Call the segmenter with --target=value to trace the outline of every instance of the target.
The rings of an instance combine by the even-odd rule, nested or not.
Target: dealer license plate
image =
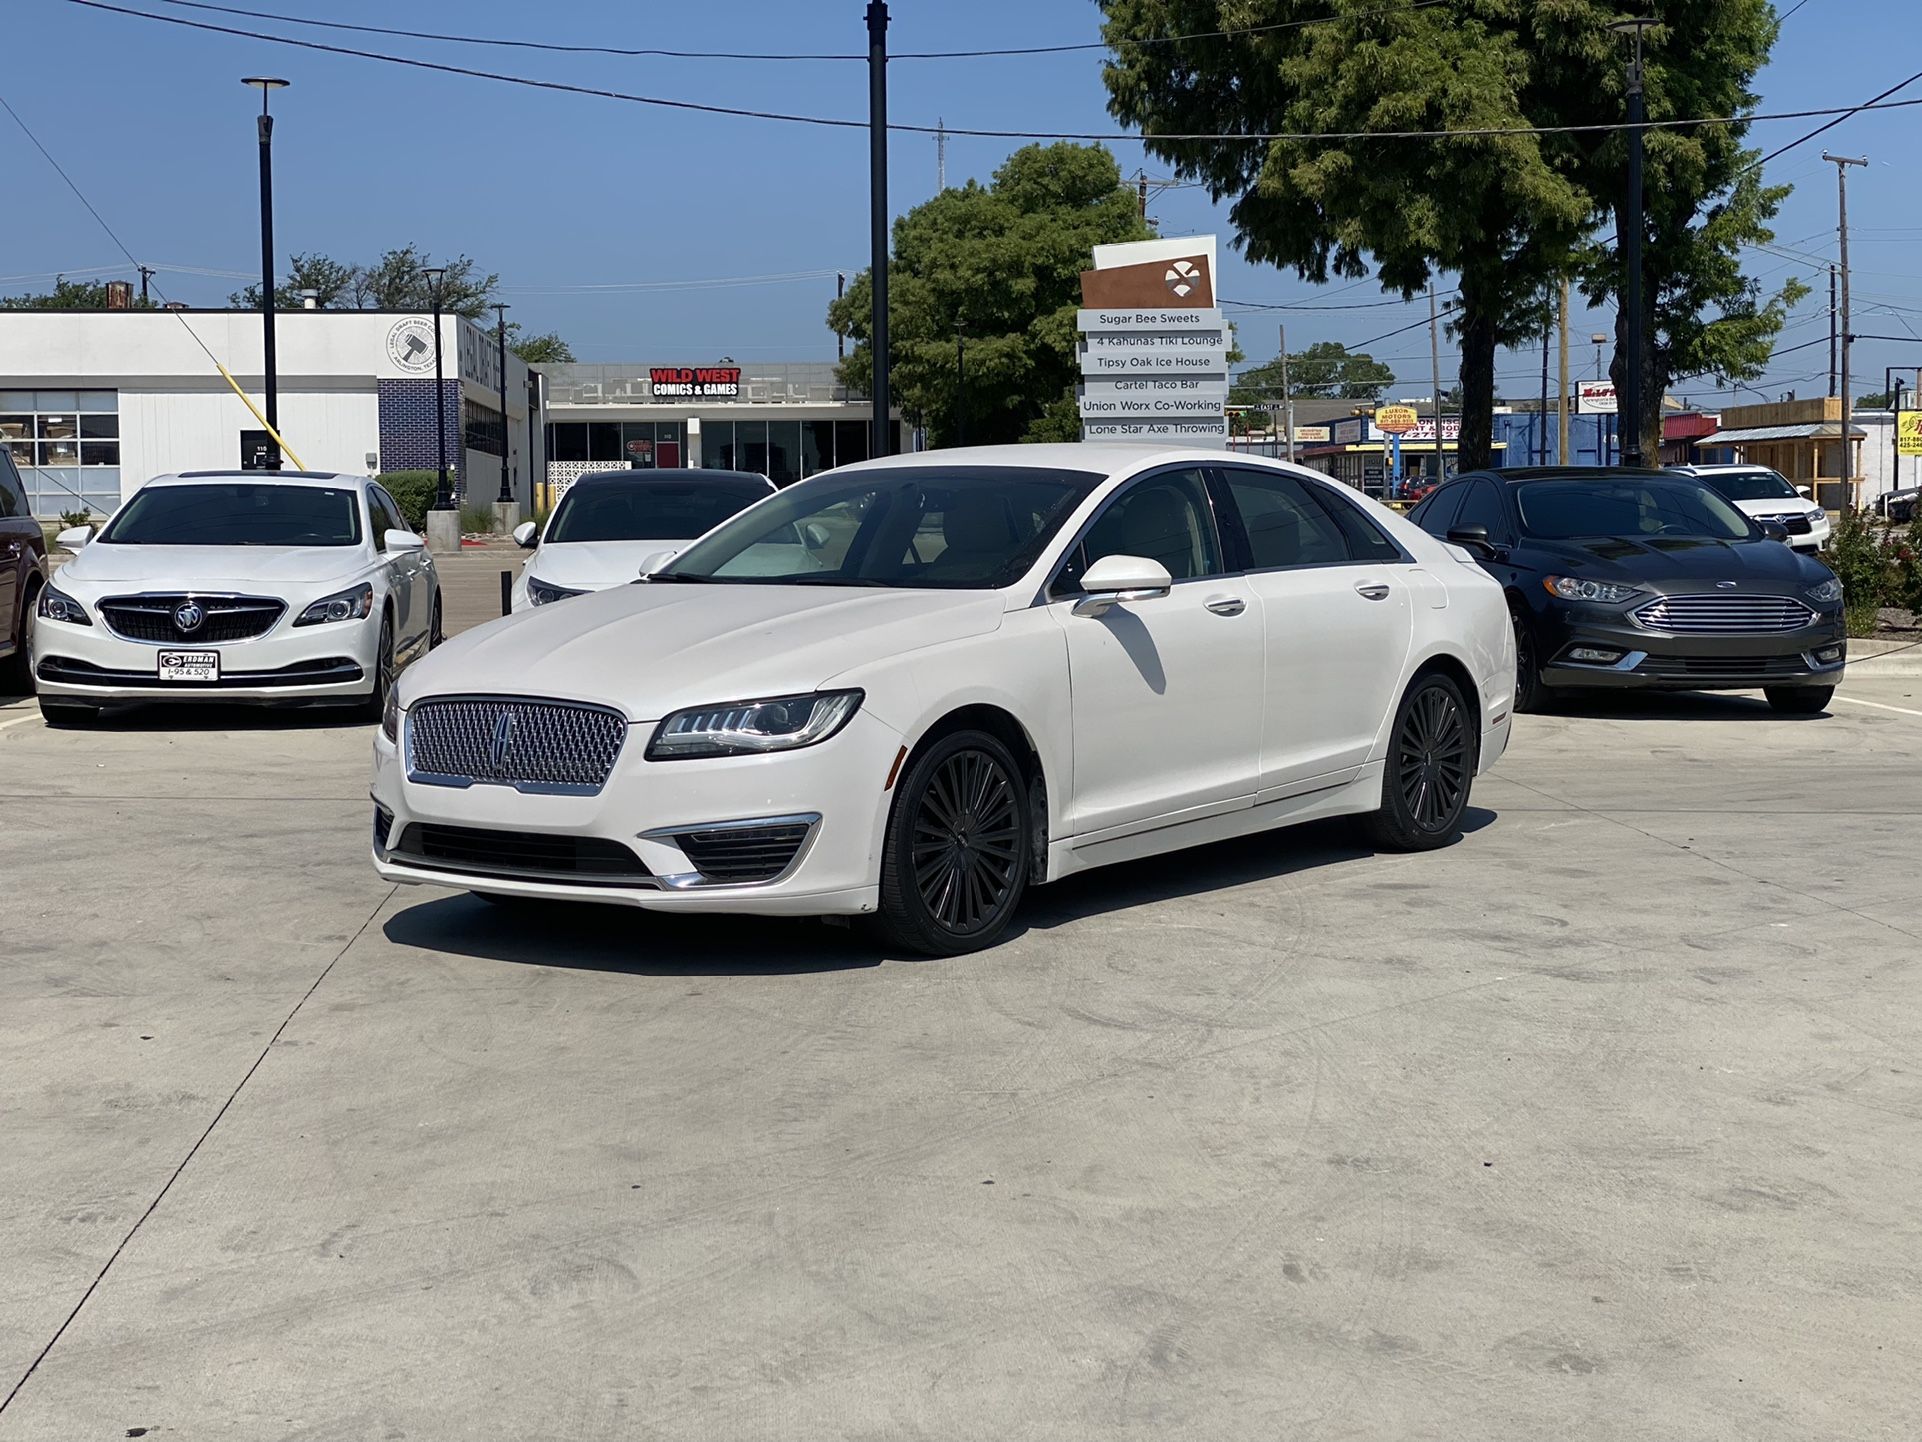
[[[219,680],[219,653],[215,651],[160,650],[157,657],[158,679],[168,682],[214,682]]]

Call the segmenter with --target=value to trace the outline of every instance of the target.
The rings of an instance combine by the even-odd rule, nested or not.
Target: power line
[[[1854,114],[1867,109],[1893,108],[1879,104],[1893,94],[1922,79],[1922,70],[1883,91],[1860,105],[1841,111],[1833,119],[1798,138],[1762,156],[1754,165],[1761,166],[1835,127]],[[1898,104],[1910,104],[1916,102],[1898,102]]]
[[[1679,129],[1830,116],[1846,117],[1867,110],[1922,106],[1922,98],[1902,101],[1746,115],[1611,122],[1558,126],[1480,127],[1450,130],[1206,133],[1055,132],[959,127],[890,122],[887,127],[892,132],[933,135],[938,133],[975,138],[1125,143],[1167,141],[1266,143],[1275,141],[1454,140],[1519,136],[1610,133],[1632,129]],[[532,88],[669,109],[840,129],[867,129],[868,120],[805,115],[666,98],[489,71],[275,35],[140,10],[99,0],[64,0],[72,5],[248,39]]]
[[[866,62],[867,53],[786,53],[684,50],[576,44],[419,31],[316,19],[209,3],[205,0],[159,0],[167,5],[246,18],[391,37],[570,54],[598,54],[618,57],[745,61]],[[1433,8],[1446,0],[1417,0],[1411,4],[1386,5],[1339,15],[1219,30],[1125,40],[1114,46],[1105,41],[958,51],[890,52],[889,60],[938,60],[1030,56],[1179,43],[1187,40],[1225,38],[1297,29]]]

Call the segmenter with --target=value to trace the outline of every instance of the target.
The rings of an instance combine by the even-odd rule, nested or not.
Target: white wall
[[[230,469],[241,465],[240,432],[259,429],[259,423],[232,390],[217,380],[218,388],[173,386],[121,386],[119,400],[123,499],[154,475],[193,469]],[[279,396],[280,429],[308,469],[366,473],[368,454],[379,454],[378,397],[370,383],[363,390],[340,386],[281,389]]]

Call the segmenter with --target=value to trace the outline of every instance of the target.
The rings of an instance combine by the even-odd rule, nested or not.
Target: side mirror
[[[63,530],[55,536],[55,545],[75,552],[88,543],[92,536],[94,528],[90,525],[82,525]]]
[[[1447,534],[1447,540],[1485,559],[1495,559],[1499,554],[1499,548],[1492,542],[1487,527],[1481,524],[1469,524],[1451,528]]]
[[[809,522],[800,529],[804,546],[810,551],[818,551],[824,549],[830,542],[831,536],[826,527],[817,522]]]
[[[390,553],[422,551],[425,547],[425,543],[421,537],[413,532],[399,529],[387,529],[384,534],[384,549]]]
[[[1785,543],[1789,541],[1789,534],[1786,528],[1779,523],[1771,520],[1759,522],[1762,534],[1769,539]]]
[[[673,549],[665,549],[648,554],[640,564],[639,573],[640,577],[646,577],[661,569],[676,556],[677,551]]]
[[[517,545],[524,549],[533,549],[537,543],[539,535],[539,526],[534,521],[526,521],[517,526],[511,534]]]
[[[1806,498],[1812,498],[1812,488],[1805,485],[1798,485],[1794,487],[1796,492]]]
[[[1115,604],[1166,596],[1171,592],[1172,578],[1165,566],[1150,558],[1126,555],[1111,555],[1102,558],[1089,567],[1081,582],[1085,595],[1073,606],[1073,615],[1085,617],[1101,617]]]

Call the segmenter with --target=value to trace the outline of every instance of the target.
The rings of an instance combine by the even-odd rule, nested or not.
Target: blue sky
[[[159,266],[168,296],[217,305],[246,278],[194,272],[252,272],[258,256],[252,92],[238,78],[265,71],[295,81],[275,99],[279,246],[362,259],[409,240],[437,253],[466,252],[499,274],[516,320],[566,335],[582,359],[678,362],[831,358],[835,342],[822,321],[836,269],[860,269],[867,249],[866,132],[774,124],[535,91],[168,26],[52,0],[10,0],[3,93],[139,257]],[[1912,183],[1922,108],[1860,115],[1771,165],[1770,177],[1797,185],[1777,225],[1784,254],[1754,253],[1751,269],[1771,279],[1798,273],[1815,284],[1780,347],[1826,337],[1824,263],[1835,254],[1835,168],[1819,160],[1823,146],[1872,159],[1849,176],[1857,333],[1922,334],[1922,195]],[[491,0],[232,1],[243,6],[376,25],[578,43],[674,48],[861,52],[863,0],[750,0],[677,6],[589,0],[537,9]],[[124,0],[139,8],[500,71],[663,96],[858,119],[865,115],[865,65],[570,56],[347,35]],[[1111,131],[1095,50],[1049,56],[895,63],[890,105],[896,121],[1061,131]],[[1794,110],[1863,100],[1911,72],[1913,49],[1873,42],[1913,32],[1912,0],[1810,0],[1788,18],[1775,61],[1761,78],[1762,110]],[[127,274],[114,245],[1,114],[10,202],[0,258],[0,291],[46,287],[52,275]],[[895,0],[894,50],[1089,43],[1098,37],[1098,10],[1083,0]],[[1427,314],[1417,306],[1288,314],[1291,349],[1320,338],[1359,343]],[[934,139],[896,134],[891,143],[891,199],[897,213],[929,197],[937,183]],[[1225,249],[1221,294],[1240,301],[1315,301],[1316,290],[1273,268],[1247,266]],[[1224,215],[1197,189],[1168,189],[1150,206],[1165,235],[1227,229]],[[1760,390],[1818,394],[1826,382],[1827,342],[1779,356]],[[1419,329],[1376,344],[1410,393],[1427,391],[1427,334]],[[1878,389],[1884,364],[1922,364],[1922,342],[1858,341],[1855,374]],[[951,138],[947,177],[987,176],[1015,142]],[[1532,394],[1540,356],[1504,355],[1497,370],[1508,391]],[[1251,361],[1274,353],[1273,316],[1241,319]],[[1819,122],[1758,124],[1752,140],[1773,149]],[[1608,318],[1577,316],[1576,374],[1592,371],[1594,348],[1579,341]],[[1126,171],[1168,172],[1126,142],[1113,147]],[[1736,403],[1704,382],[1675,389],[1705,404]],[[1367,283],[1339,300],[1378,299]],[[738,277],[802,276],[743,285]]]

